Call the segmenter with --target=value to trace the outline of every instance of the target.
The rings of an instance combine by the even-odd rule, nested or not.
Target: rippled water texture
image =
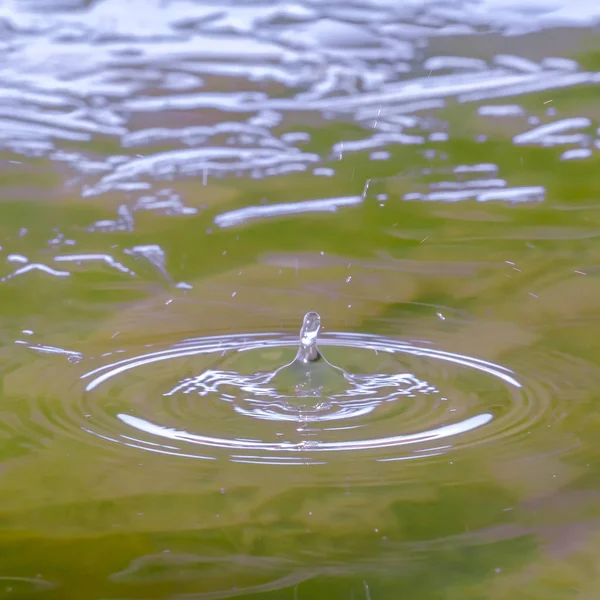
[[[314,1],[68,0],[0,0],[0,598],[97,600],[258,598],[263,599],[596,600],[600,583],[600,410],[600,3],[589,0]]]

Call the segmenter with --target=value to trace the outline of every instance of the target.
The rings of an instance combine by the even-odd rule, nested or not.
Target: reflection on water
[[[600,533],[596,390],[599,373],[598,261],[600,116],[598,109],[600,4],[591,1],[541,0],[265,2],[166,0],[7,0],[0,5],[0,355],[1,597],[92,598],[422,598],[595,598]],[[298,361],[298,324],[307,310],[318,310],[323,322],[309,321]]]

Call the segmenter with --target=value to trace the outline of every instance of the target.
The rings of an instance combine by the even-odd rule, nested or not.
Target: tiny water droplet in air
[[[235,297],[237,292],[233,292],[232,295],[232,297]]]
[[[436,313],[437,315],[441,320],[445,320],[445,316],[441,313],[439,312]]]
[[[349,283],[351,281],[352,277],[350,276],[349,275],[346,279],[346,283]]]
[[[225,488],[221,488],[220,491],[221,494],[224,494],[225,492]]]

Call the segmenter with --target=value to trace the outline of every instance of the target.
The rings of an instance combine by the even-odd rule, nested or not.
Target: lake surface
[[[600,8],[597,2],[568,0],[207,2],[184,0],[0,0],[0,598],[83,600],[169,599],[528,600],[596,599],[600,583],[600,89]],[[326,360],[311,376],[286,366],[296,354],[301,320],[309,310],[321,314],[319,347]]]

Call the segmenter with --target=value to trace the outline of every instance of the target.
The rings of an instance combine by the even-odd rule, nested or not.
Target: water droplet
[[[305,315],[300,332],[300,348],[298,352],[297,359],[305,363],[319,360],[321,356],[317,347],[317,339],[320,328],[320,315],[315,312],[309,312]]]

